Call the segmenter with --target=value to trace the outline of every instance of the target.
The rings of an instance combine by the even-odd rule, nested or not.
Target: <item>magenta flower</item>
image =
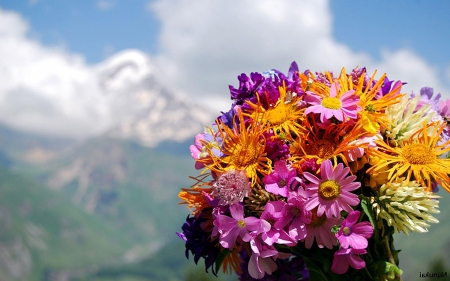
[[[289,192],[289,188],[293,181],[297,179],[296,174],[296,169],[289,170],[284,160],[280,160],[275,163],[274,167],[274,171],[270,174],[264,177],[263,180],[265,187],[268,192],[286,197],[288,197]]]
[[[308,217],[303,205],[303,198],[299,196],[289,198],[287,203],[283,207],[283,214],[281,218],[273,226],[278,229],[282,229],[289,224],[288,231],[289,236],[295,241],[302,240],[306,237],[306,233],[305,224],[310,223],[310,217]]]
[[[317,215],[320,216],[325,213],[328,218],[335,217],[340,217],[340,213],[343,209],[349,213],[353,211],[352,206],[358,205],[359,201],[358,196],[350,192],[359,188],[361,184],[360,182],[355,182],[357,176],[350,176],[346,177],[350,170],[350,168],[344,167],[342,163],[338,164],[334,169],[330,160],[326,160],[321,163],[320,173],[321,177],[320,179],[311,173],[305,172],[304,177],[312,183],[307,185],[306,194],[311,197],[305,201],[304,206],[306,210],[310,211],[317,207]]]
[[[248,269],[250,276],[256,279],[262,279],[266,273],[270,275],[278,268],[274,260],[278,256],[278,251],[272,246],[263,243],[262,239],[260,235],[252,238],[250,242],[251,249],[253,253],[249,260]]]
[[[317,208],[309,212],[310,223],[305,225],[306,234],[305,243],[305,247],[309,250],[312,246],[315,239],[319,248],[325,247],[331,249],[336,246],[338,241],[335,235],[331,232],[332,228],[336,225],[340,225],[342,221],[338,218],[327,218],[325,214],[321,216],[317,216]]]
[[[264,210],[260,217],[260,219],[267,221],[271,226],[270,230],[261,234],[261,238],[267,245],[271,246],[275,243],[280,244],[286,244],[292,246],[296,244],[294,240],[292,240],[290,236],[286,233],[284,229],[280,228],[280,229],[275,227],[275,223],[283,217],[283,209],[286,204],[282,201],[274,201],[266,203]]]
[[[349,248],[347,249],[340,249],[334,253],[334,257],[331,268],[332,271],[337,274],[342,274],[346,273],[350,265],[353,269],[361,269],[365,267],[365,263],[363,259],[357,255],[366,254],[366,250],[360,249]]]
[[[212,136],[215,134],[211,128],[206,127],[204,133],[197,134],[194,139],[194,145],[191,145],[190,148],[191,155],[194,160],[196,160],[195,165],[195,169],[201,169],[205,167],[207,163],[202,162],[197,160],[204,158],[208,155],[204,143],[211,143],[218,147],[222,142],[222,138],[216,134],[216,137]],[[222,157],[223,153],[217,148],[213,148],[212,151],[217,157]]]
[[[238,202],[242,202],[244,197],[247,197],[251,191],[251,184],[246,176],[245,171],[240,171],[230,170],[220,175],[217,180],[213,183],[211,195],[216,199],[220,199],[218,204],[222,206],[226,205],[230,205]]]
[[[217,214],[214,224],[220,234],[219,242],[224,248],[233,249],[235,245],[237,237],[239,237],[245,242],[249,242],[252,238],[254,236],[262,232],[266,232],[270,229],[270,225],[265,221],[259,219],[255,217],[248,217],[244,218],[244,208],[239,202],[234,204],[230,205],[230,212],[232,217],[220,214]]]
[[[311,112],[320,114],[320,121],[323,123],[328,119],[332,118],[333,116],[338,120],[342,122],[346,122],[348,118],[353,119],[357,119],[357,112],[362,109],[358,105],[359,99],[354,90],[351,90],[338,97],[340,86],[338,82],[335,82],[331,84],[329,96],[327,97],[323,97],[311,91],[307,91],[304,100],[311,105],[305,111],[305,115]]]
[[[352,211],[342,223],[341,227],[339,231],[336,235],[339,241],[342,248],[346,249],[350,247],[356,249],[366,249],[368,245],[367,239],[371,237],[373,233],[373,228],[370,222],[365,221],[363,222],[357,223],[360,215],[360,211]]]

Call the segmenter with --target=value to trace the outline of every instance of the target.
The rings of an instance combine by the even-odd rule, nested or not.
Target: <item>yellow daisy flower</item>
[[[233,128],[230,128],[220,120],[216,121],[218,128],[218,134],[222,139],[222,146],[216,146],[210,143],[204,142],[208,156],[199,160],[205,163],[206,169],[220,174],[231,170],[242,171],[246,171],[246,176],[250,179],[253,187],[260,179],[258,173],[263,176],[271,173],[271,160],[266,157],[265,148],[265,139],[263,135],[264,129],[256,120],[249,119],[250,124],[246,125],[240,108],[233,120]],[[213,150],[219,150],[223,156],[219,157]],[[219,138],[215,134],[214,138]]]
[[[429,125],[424,124],[422,129],[408,139],[403,141],[401,145],[393,147],[382,140],[377,140],[378,149],[369,149],[368,153],[372,156],[378,156],[380,160],[373,166],[366,171],[370,174],[386,169],[388,173],[388,181],[391,182],[406,174],[406,181],[414,180],[418,182],[429,191],[432,189],[431,184],[435,181],[450,192],[450,159],[441,158],[442,155],[450,150],[450,140],[440,145],[436,145],[446,124],[440,124],[433,123]],[[430,128],[434,128],[429,136],[428,133]]]
[[[363,110],[359,112],[360,117],[359,122],[367,132],[373,134],[378,132],[381,126],[388,127],[389,123],[385,115],[385,110],[389,105],[398,104],[403,96],[400,91],[402,84],[398,82],[391,91],[383,96],[377,99],[375,97],[383,85],[386,75],[384,73],[371,88],[367,87],[363,90],[364,82],[364,75],[361,75],[357,85],[353,85],[352,80],[346,75],[341,75],[340,80],[343,85],[349,85],[349,87],[354,87],[355,91],[360,97],[360,102],[359,104]],[[376,70],[368,83],[370,86],[374,80],[376,74]]]
[[[268,109],[265,109],[260,101],[255,104],[251,102],[247,101],[247,104],[252,108],[251,113],[245,114],[254,120],[257,120],[267,131],[272,130],[277,135],[284,137],[293,135],[298,136],[302,133],[303,129],[301,125],[304,115],[304,109],[300,108],[298,104],[300,99],[295,93],[287,92],[285,86],[279,88],[280,97],[275,105],[271,105]]]

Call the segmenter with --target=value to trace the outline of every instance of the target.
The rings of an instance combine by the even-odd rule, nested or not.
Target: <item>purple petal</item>
[[[356,269],[361,269],[365,267],[365,262],[359,256],[351,254],[348,258],[348,262],[350,266]]]
[[[238,203],[237,203],[230,205],[230,212],[233,218],[237,220],[241,220],[244,219],[244,209],[242,205]]]
[[[350,212],[345,220],[344,219],[343,225],[344,227],[344,224],[349,227],[355,225],[357,222],[360,216],[360,212],[358,211],[352,211],[354,212]]]
[[[372,235],[374,230],[370,222],[368,222],[364,221],[366,222],[361,222],[353,226],[352,229],[353,232],[358,234],[366,238],[370,238]]]
[[[368,242],[366,238],[355,233],[353,233],[347,237],[349,242],[350,247],[351,247],[354,249],[366,249],[368,245]]]
[[[333,172],[333,168],[332,164],[330,160],[326,160],[322,162],[321,167],[321,176],[322,180],[326,180],[331,179]]]
[[[306,179],[310,181],[310,182],[315,184],[318,185],[321,183],[321,180],[314,175],[308,172],[304,172],[303,175]]]
[[[257,231],[262,229],[262,225],[261,220],[255,217],[248,217],[244,219],[245,225],[245,229],[252,231]]]
[[[277,161],[274,166],[275,170],[282,179],[287,179],[288,177],[289,171],[284,160],[279,160],[281,161]]]

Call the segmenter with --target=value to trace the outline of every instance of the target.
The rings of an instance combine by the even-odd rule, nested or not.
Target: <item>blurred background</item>
[[[184,206],[177,206],[179,189],[194,183],[188,177],[197,175],[190,157],[189,146],[194,136],[230,106],[228,85],[238,86],[237,74],[274,68],[286,72],[294,59],[302,70],[339,72],[342,67],[365,66],[369,72],[388,73],[389,79],[406,81],[404,92],[417,94],[422,86],[431,86],[446,99],[450,97],[450,20],[450,1],[335,1],[317,0],[305,1],[283,0],[276,1],[100,0],[96,1],[56,0],[0,0],[0,280],[65,281],[93,281],[236,280],[236,277],[202,275],[204,267],[184,258],[184,243],[176,235],[189,212]],[[405,272],[405,280],[424,280],[419,273],[448,271],[450,254],[450,218],[449,196],[442,192],[440,223],[432,226],[427,234],[406,236],[402,234],[396,235],[396,246],[401,249],[400,266]]]

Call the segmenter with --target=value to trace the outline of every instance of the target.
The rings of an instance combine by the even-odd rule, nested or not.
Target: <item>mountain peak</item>
[[[106,91],[118,91],[123,90],[131,86],[138,84],[143,80],[153,75],[155,71],[155,66],[148,55],[138,50],[132,50],[124,50],[112,56],[96,67],[99,78],[99,84],[102,89]]]

